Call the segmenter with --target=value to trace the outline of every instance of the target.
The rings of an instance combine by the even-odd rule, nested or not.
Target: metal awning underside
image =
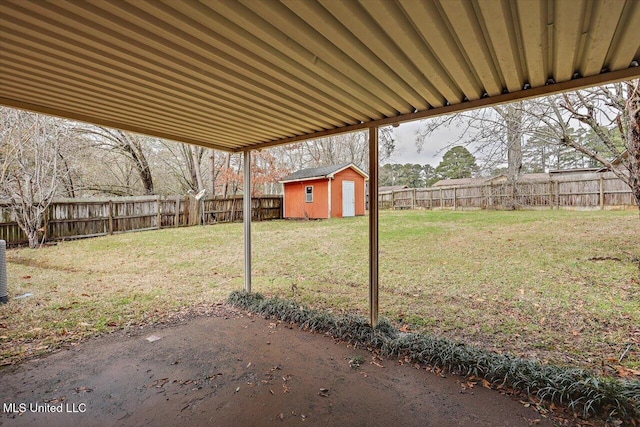
[[[249,149],[413,119],[616,80],[635,78],[640,75],[640,1],[634,0],[486,0],[378,1],[222,0],[182,1],[173,0],[93,1],[0,0],[0,104],[41,112],[230,151]]]

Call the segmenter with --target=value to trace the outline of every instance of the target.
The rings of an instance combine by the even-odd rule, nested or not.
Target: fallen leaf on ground
[[[157,388],[161,388],[169,381],[168,378],[157,379],[154,383],[151,384]]]
[[[639,376],[640,376],[640,370],[639,370],[628,368],[621,366],[617,366],[614,368],[616,368],[620,377]]]

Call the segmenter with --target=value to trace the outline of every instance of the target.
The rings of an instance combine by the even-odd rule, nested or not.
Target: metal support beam
[[[249,149],[244,152],[244,173],[243,196],[243,214],[244,236],[244,290],[249,293],[251,292],[251,210],[251,153]]]
[[[379,254],[378,245],[378,145],[378,127],[371,127],[369,130],[369,291],[370,313],[370,325],[375,328],[378,324],[378,278],[379,274],[378,261]]]

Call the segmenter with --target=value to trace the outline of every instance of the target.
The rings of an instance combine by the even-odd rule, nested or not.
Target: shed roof
[[[554,0],[438,0],[362,1],[230,0],[78,1],[4,0],[0,2],[0,104],[229,151],[239,151],[394,123],[640,76],[639,0],[586,1]]]
[[[295,172],[281,180],[282,183],[288,182],[327,178],[333,178],[338,173],[348,168],[351,168],[366,179],[368,179],[368,175],[352,163],[347,163],[345,164],[324,166],[320,167],[303,169]]]

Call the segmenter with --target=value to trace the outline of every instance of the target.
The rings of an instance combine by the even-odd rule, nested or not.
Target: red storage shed
[[[314,219],[335,218],[353,216],[360,216],[365,214],[365,181],[368,180],[368,175],[353,164],[335,165],[306,169],[295,172],[282,180],[284,188],[284,218],[307,218]]]

